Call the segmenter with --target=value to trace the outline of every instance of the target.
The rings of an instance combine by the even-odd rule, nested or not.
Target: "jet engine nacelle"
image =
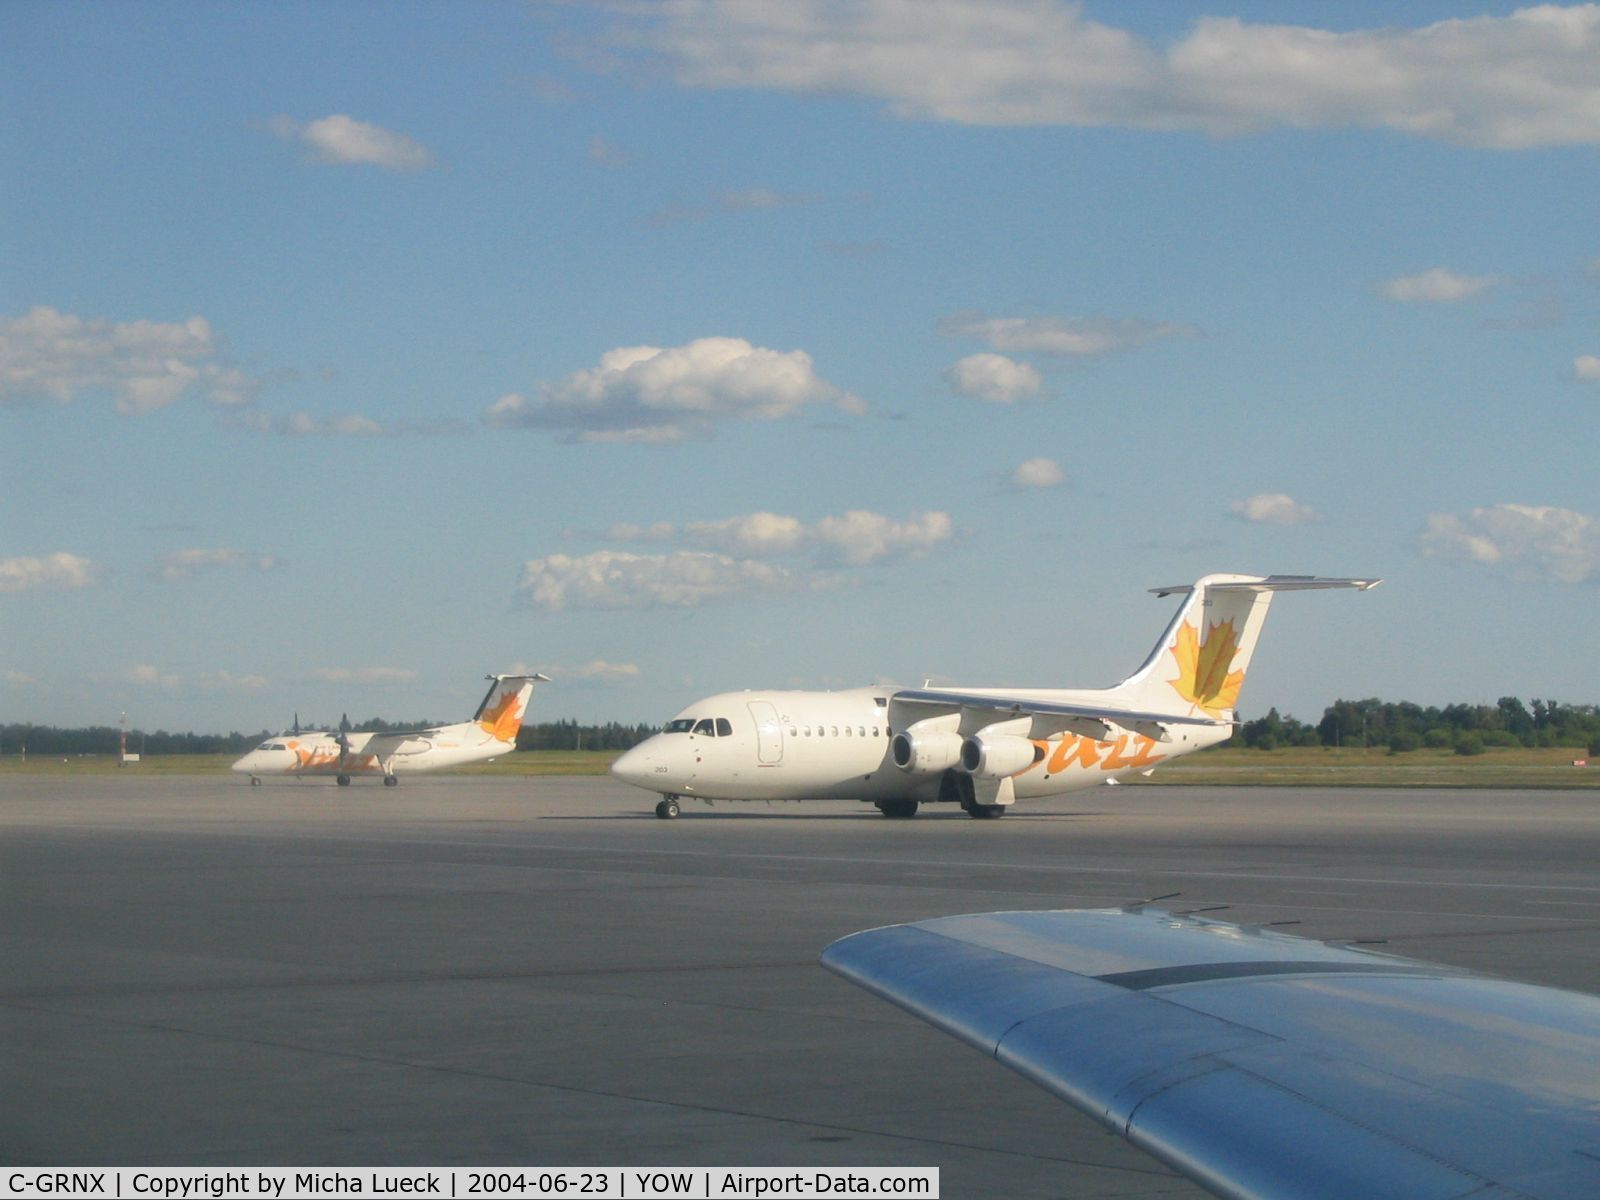
[[[957,764],[961,758],[962,740],[956,732],[936,730],[906,730],[892,738],[891,749],[893,760],[900,769],[912,774],[928,774],[941,772]]]
[[[960,768],[971,775],[992,778],[1004,778],[1015,775],[1033,765],[1043,755],[1038,747],[1027,738],[1004,734],[988,735],[979,734],[968,737],[962,742],[960,754]]]

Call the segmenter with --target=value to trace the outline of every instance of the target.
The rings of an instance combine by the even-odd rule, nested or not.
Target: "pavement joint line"
[[[236,980],[218,983],[188,983],[49,988],[27,988],[0,994],[0,1005],[30,998],[57,997],[117,996],[179,992],[215,993],[235,991],[312,989],[367,986],[378,987],[410,984],[503,983],[645,975],[661,975],[685,972],[722,972],[816,967],[815,959],[745,963],[702,963],[583,968],[542,971],[411,972],[354,976],[303,976],[295,978]]]
[[[858,866],[918,866],[999,871],[1032,871],[1068,874],[1102,874],[1119,876],[1248,879],[1278,882],[1329,883],[1476,890],[1592,893],[1600,896],[1600,885],[1577,885],[1430,880],[1347,876],[1308,875],[1258,871],[1197,871],[1178,868],[1117,868],[1065,863],[1035,863],[866,857],[862,856],[727,852],[711,848],[705,849],[569,846],[522,842],[500,843],[444,839],[365,838],[343,835],[301,835],[245,833],[233,828],[225,831],[203,830],[203,835],[252,838],[256,840],[352,843],[375,846],[463,847],[503,854],[514,851],[539,851],[562,854],[643,855],[800,863],[829,863]],[[517,866],[521,864],[502,863],[489,865]]]

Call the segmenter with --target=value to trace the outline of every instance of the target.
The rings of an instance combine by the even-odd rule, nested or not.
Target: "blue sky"
[[[1275,4],[687,0],[657,4],[55,4],[24,1],[0,8],[0,720],[224,731],[370,716],[452,718],[471,710],[486,671],[544,669],[541,715],[655,721],[712,690],[933,680],[971,685],[1105,686],[1139,663],[1170,613],[1144,590],[1222,571],[1384,575],[1377,592],[1283,597],[1240,703],[1314,719],[1337,697],[1490,702],[1503,695],[1595,702],[1600,592],[1600,8],[1471,3]]]

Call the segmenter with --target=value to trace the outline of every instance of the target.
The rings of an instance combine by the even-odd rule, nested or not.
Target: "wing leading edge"
[[[999,912],[943,918],[856,933],[826,948],[823,965],[995,1057],[1223,1197],[1352,1198],[1527,1197],[1572,1200],[1600,1195],[1600,998],[1473,975],[1447,967],[1162,911]]]
[[[1037,715],[1107,721],[1125,724],[1135,723],[1218,727],[1231,725],[1232,721],[1163,711],[1136,711],[1103,704],[1074,703],[1034,697],[1023,691],[1011,692],[961,691],[949,689],[901,689],[892,692],[891,701],[897,705],[918,705],[941,711],[976,710],[1014,716]]]

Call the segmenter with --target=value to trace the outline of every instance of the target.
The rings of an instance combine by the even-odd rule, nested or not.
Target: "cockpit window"
[[[270,742],[262,745],[260,749],[269,751],[278,750],[286,750],[287,746],[283,743],[279,742]]]
[[[698,734],[703,734],[709,736],[716,736],[712,719],[702,719],[693,726],[692,732]]]
[[[670,721],[665,727],[663,732],[668,733],[685,733],[690,732],[695,723],[692,718],[681,718]]]
[[[725,718],[718,718],[716,721],[716,731],[718,736],[725,737],[732,736],[733,730],[731,722]]]

